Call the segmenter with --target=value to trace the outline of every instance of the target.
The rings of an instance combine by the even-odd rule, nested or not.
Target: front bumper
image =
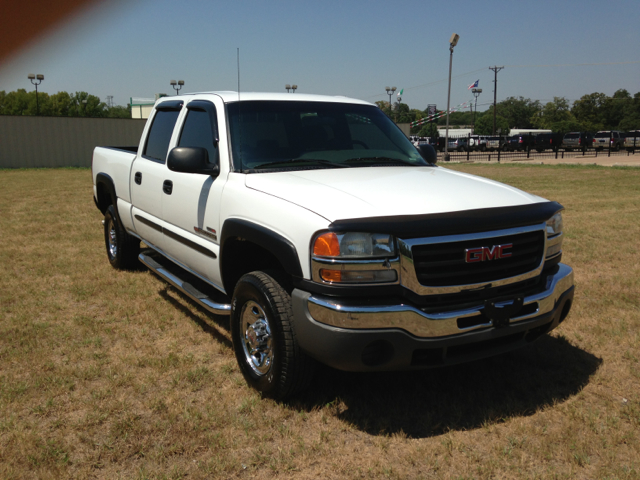
[[[428,313],[409,304],[381,305],[363,305],[346,300],[314,295],[295,288],[292,294],[296,335],[301,348],[311,356],[326,364],[339,369],[353,371],[397,370],[432,367],[464,362],[497,354],[525,345],[553,329],[566,318],[571,307],[574,293],[573,270],[568,266],[560,263],[555,273],[547,275],[544,291],[522,298],[523,306],[515,316],[498,326],[486,316],[482,305],[462,310]],[[510,301],[496,302],[497,307],[508,307]]]

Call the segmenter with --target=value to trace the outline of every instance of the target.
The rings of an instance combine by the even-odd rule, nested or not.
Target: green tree
[[[69,112],[70,112],[70,116],[102,117],[106,116],[107,107],[105,103],[101,102],[99,97],[91,95],[86,92],[77,92],[70,97],[71,101]]]
[[[615,94],[606,100],[603,106],[603,115],[605,126],[609,129],[617,129],[620,123],[623,119],[625,106],[633,99],[626,89],[620,89],[613,93]]]
[[[130,105],[125,106],[114,106],[107,108],[106,113],[106,117],[111,118],[131,118],[131,109]]]
[[[50,115],[59,116],[72,116],[71,111],[72,101],[71,97],[68,92],[59,92],[52,95],[49,98]]]
[[[537,100],[532,100],[521,96],[519,97],[510,97],[496,104],[496,111],[498,115],[506,119],[508,124],[512,128],[533,128],[532,117],[540,111],[540,102]]]
[[[581,126],[572,113],[567,99],[563,97],[554,97],[554,100],[545,104],[540,115],[534,115],[531,119],[532,124],[537,128],[545,129],[549,129],[555,132],[564,133],[570,131],[579,130]]]
[[[477,119],[474,130],[474,133],[480,135],[493,135],[493,113],[491,109],[481,114]],[[503,136],[509,134],[510,130],[509,124],[507,119],[499,115],[496,115],[496,130],[500,129]]]
[[[439,134],[438,135],[438,130],[436,122],[430,122],[421,126],[417,134],[419,136],[424,137],[437,138]]]
[[[587,95],[583,95],[580,99],[574,102],[571,112],[579,123],[581,131],[589,131],[594,132],[605,128],[603,120],[603,108],[608,97],[602,93],[595,92]]]
[[[640,130],[640,92],[637,92],[634,97],[625,103],[623,114],[623,118],[620,122],[618,126],[619,129],[625,131]]]

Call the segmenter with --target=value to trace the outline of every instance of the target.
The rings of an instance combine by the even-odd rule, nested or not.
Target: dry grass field
[[[631,479],[640,477],[640,169],[503,165],[458,165],[451,168],[500,180],[562,203],[565,207],[565,261],[576,269],[576,298],[570,317],[554,332],[522,350],[472,364],[427,371],[386,374],[350,374],[322,368],[312,388],[287,404],[262,399],[246,386],[235,363],[226,319],[212,317],[147,271],[121,272],[112,269],[105,256],[100,214],[92,202],[90,170],[80,169],[0,171],[0,479],[104,478],[109,479],[301,478],[336,479],[369,478],[450,478]]]

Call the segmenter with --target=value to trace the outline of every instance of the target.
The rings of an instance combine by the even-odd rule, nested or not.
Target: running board
[[[230,315],[231,308],[231,304],[223,304],[215,302],[205,294],[196,289],[193,285],[181,279],[166,269],[149,255],[144,253],[140,253],[138,259],[154,273],[172,285],[207,310],[217,315]]]

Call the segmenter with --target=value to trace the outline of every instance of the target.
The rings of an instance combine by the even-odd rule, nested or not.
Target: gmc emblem
[[[467,249],[465,249],[465,263],[472,263],[507,258],[512,256],[512,252],[506,251],[513,247],[512,243],[501,245],[495,245],[491,247],[482,247]]]

